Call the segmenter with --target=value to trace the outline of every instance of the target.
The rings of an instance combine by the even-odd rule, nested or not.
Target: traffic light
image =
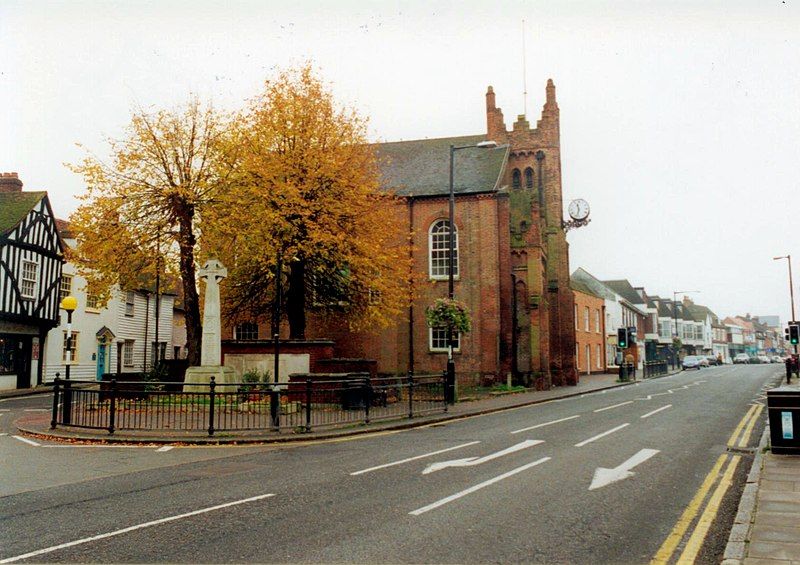
[[[617,339],[618,343],[617,344],[620,349],[627,349],[629,346],[628,333],[628,329],[623,327],[618,328]]]
[[[629,345],[636,345],[637,339],[637,328],[634,326],[630,326],[632,327],[628,327],[628,339]]]
[[[789,340],[792,345],[797,345],[800,341],[800,325],[796,324],[791,324],[789,327],[789,336],[790,336]]]

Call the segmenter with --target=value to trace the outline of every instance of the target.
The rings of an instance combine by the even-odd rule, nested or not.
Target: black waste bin
[[[357,379],[359,380],[346,381],[342,384],[341,399],[342,410],[364,410],[367,405],[368,386],[366,380]]]
[[[770,430],[771,449],[774,454],[800,454],[800,385],[785,385],[767,391],[767,401]]]

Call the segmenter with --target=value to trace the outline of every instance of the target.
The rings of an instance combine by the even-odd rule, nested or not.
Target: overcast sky
[[[654,294],[670,297],[675,290],[701,290],[693,298],[723,316],[744,313],[790,315],[787,264],[772,257],[791,253],[800,261],[798,190],[800,181],[800,1],[711,2],[423,1],[320,1],[50,2],[0,0],[0,171],[18,171],[27,190],[48,190],[57,216],[69,217],[83,183],[62,164],[79,160],[78,141],[101,156],[107,148],[103,136],[120,136],[133,106],[174,107],[194,92],[228,110],[240,107],[278,68],[313,61],[340,101],[370,117],[372,138],[387,141],[485,133],[485,90],[492,84],[509,126],[524,109],[522,19],[526,21],[527,116],[534,124],[543,106],[546,79],[554,79],[561,116],[564,200],[581,197],[591,204],[591,225],[569,233],[572,271],[580,265],[601,279],[624,278]]]

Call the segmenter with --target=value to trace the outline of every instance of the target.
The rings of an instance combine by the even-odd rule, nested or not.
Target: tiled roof
[[[645,302],[628,280],[624,279],[618,280],[603,281],[603,283],[632,304],[642,304]]]
[[[20,222],[35,206],[47,193],[43,191],[35,192],[16,192],[0,193],[0,235],[4,235],[13,230]]]
[[[604,297],[599,293],[595,291],[587,284],[584,281],[571,277],[570,281],[570,285],[573,290],[585,294],[601,299]]]
[[[449,195],[449,185],[450,145],[462,146],[474,144],[486,140],[485,135],[468,136],[395,142],[376,144],[376,151],[379,161],[382,179],[382,187],[387,190],[391,190],[402,196]],[[473,148],[456,151],[454,159],[454,193],[465,194],[495,191],[499,189],[508,158],[509,146],[505,145],[494,148]]]
[[[609,288],[583,268],[580,267],[571,274],[571,280],[579,280],[585,284],[595,292],[599,296],[608,300],[616,300],[616,294]]]

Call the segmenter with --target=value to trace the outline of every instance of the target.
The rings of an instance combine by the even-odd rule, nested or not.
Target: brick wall
[[[604,300],[598,297],[578,291],[573,291],[575,299],[573,311],[577,312],[576,323],[574,329],[576,348],[575,352],[576,360],[576,369],[581,374],[603,372],[606,366],[605,327],[603,312]],[[586,322],[586,315],[588,311],[588,330]],[[587,356],[587,346],[590,348]]]

